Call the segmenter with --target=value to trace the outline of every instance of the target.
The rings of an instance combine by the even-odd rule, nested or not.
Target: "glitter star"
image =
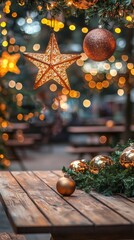
[[[35,89],[41,86],[50,80],[54,80],[63,87],[69,90],[70,90],[70,86],[66,72],[66,69],[71,65],[79,58],[80,58],[80,55],[76,54],[61,54],[59,49],[55,35],[52,32],[48,45],[44,54],[38,53],[24,53],[27,59],[33,63],[39,70],[37,75],[36,78],[34,86]]]
[[[5,50],[2,54],[1,58],[0,59],[0,77],[1,77],[5,76],[7,72],[12,72],[17,74],[21,73],[20,72],[19,68],[16,65],[16,64],[20,57],[20,54],[16,53],[18,54],[13,54],[11,55],[7,52]]]

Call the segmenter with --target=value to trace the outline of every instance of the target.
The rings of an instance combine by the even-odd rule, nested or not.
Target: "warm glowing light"
[[[70,97],[75,98],[76,98],[77,94],[77,91],[73,90],[70,90],[70,94],[69,92]]]
[[[62,94],[67,95],[69,94],[69,90],[65,88],[62,89]]]
[[[121,30],[118,26],[116,29],[115,27],[115,33],[119,34],[120,32],[121,34]]]
[[[92,75],[90,74],[85,74],[85,80],[87,81],[91,81],[92,79]]]
[[[75,25],[70,25],[69,28],[72,32],[73,31],[76,29]]]
[[[10,45],[8,48],[8,52],[10,52],[10,53],[14,51],[14,46]]]
[[[26,51],[26,47],[24,46],[20,46],[20,52],[25,52]]]
[[[117,69],[121,69],[122,67],[122,63],[120,62],[116,62],[115,65]]]
[[[119,96],[123,96],[124,94],[124,90],[122,89],[118,89],[117,93]]]
[[[19,93],[16,95],[17,101],[22,101],[23,99],[23,95],[20,93]]]
[[[114,125],[114,121],[112,120],[107,120],[106,122],[106,126],[110,128],[112,128]]]
[[[10,80],[9,85],[10,88],[14,88],[16,84],[17,83],[13,80]]]
[[[132,16],[126,16],[126,20],[128,21],[132,21],[132,19],[133,21]]]
[[[2,28],[6,27],[6,22],[1,22],[1,24],[0,24]]]
[[[6,128],[8,126],[8,122],[7,121],[3,121],[1,124],[2,128]]]
[[[73,0],[68,0],[67,3],[68,6],[71,6],[73,4]]]
[[[109,82],[106,80],[105,79],[102,83],[102,87],[104,88],[108,88],[109,86]]]
[[[22,83],[18,82],[16,84],[16,88],[17,90],[21,90],[23,86],[22,87]]]
[[[132,63],[128,63],[127,66],[128,69],[132,69],[134,66],[134,64]]]
[[[131,74],[134,75],[134,68],[132,69],[131,70]]]
[[[83,106],[86,108],[90,107],[91,105],[91,101],[87,99],[86,98],[83,102]]]
[[[114,62],[115,61],[115,57],[113,56],[112,56],[108,59],[110,62]]]
[[[31,24],[33,21],[31,17],[28,17],[26,21],[28,24]]]
[[[105,135],[101,135],[103,136],[100,136],[99,141],[101,144],[105,144],[107,141],[107,137]]]
[[[23,118],[23,116],[20,112],[17,116],[17,118],[20,122]]]
[[[111,69],[110,72],[110,73],[114,78],[117,74],[117,71],[115,69]]]
[[[90,71],[91,75],[95,76],[96,74],[97,76],[98,70],[96,68],[92,68]]]
[[[20,54],[15,54],[9,55],[7,51],[6,53],[5,50],[2,54],[2,57],[0,58],[1,66],[0,76],[3,77],[8,71],[11,72],[18,74],[20,73],[20,71],[18,67],[16,65],[17,62],[20,57]]]
[[[40,114],[39,117],[39,118],[42,122],[45,118],[44,114]]]
[[[2,103],[0,106],[0,109],[3,111],[5,111],[6,107],[6,104]]]
[[[79,66],[83,66],[84,63],[82,59],[78,59],[76,62],[77,65]]]
[[[97,82],[96,84],[96,88],[99,90],[101,90],[103,88],[102,83],[103,82]]]
[[[94,81],[90,81],[88,85],[89,85],[90,88],[95,88],[96,86],[96,82]]]
[[[57,85],[55,84],[51,84],[49,88],[50,88],[50,91],[55,92],[57,89]]]
[[[40,44],[34,44],[33,46],[33,50],[36,51],[38,51],[40,48]]]
[[[17,13],[15,12],[13,12],[12,15],[13,18],[16,18],[17,17]]]
[[[6,133],[4,133],[2,134],[2,138],[4,141],[8,141],[9,137],[10,136]]]
[[[125,77],[120,77],[119,80],[120,85],[121,84],[125,84],[126,80]]]
[[[109,80],[113,79],[112,78],[111,74],[107,73],[106,76],[107,79]]]
[[[58,107],[54,102],[51,107],[52,107],[53,110],[57,110],[58,108]]]
[[[7,47],[8,46],[8,42],[7,41],[3,41],[2,44],[3,47]]]
[[[80,30],[84,33],[87,33],[88,32],[88,28],[86,27],[84,27]]]
[[[47,24],[47,20],[48,21],[46,18],[42,18],[41,21],[42,24]]]
[[[105,70],[109,70],[110,68],[110,64],[108,63],[104,63],[103,67],[104,67]]]
[[[7,30],[5,29],[3,29],[1,33],[3,34],[1,35],[5,35],[3,36],[7,35]]]
[[[79,54],[81,55],[81,60],[86,61],[88,58],[86,54],[84,53]]]
[[[122,55],[121,57],[123,61],[128,61],[128,56],[126,55]]]
[[[14,47],[14,52],[18,52],[20,48],[18,47],[20,46],[16,45]]]
[[[10,38],[9,42],[11,43],[9,44],[15,44],[16,41],[15,38]]]

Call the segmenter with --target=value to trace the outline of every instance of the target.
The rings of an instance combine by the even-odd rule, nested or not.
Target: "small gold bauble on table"
[[[125,148],[120,156],[119,161],[122,166],[126,168],[133,167],[134,167],[134,143],[131,143],[129,147]]]
[[[59,193],[64,196],[70,196],[75,190],[76,185],[74,180],[70,177],[68,175],[64,175],[64,177],[61,177],[58,181],[56,185],[56,188]]]
[[[85,37],[83,43],[83,49],[86,55],[91,59],[95,61],[103,61],[111,57],[115,50],[116,46],[116,42],[112,33],[106,29],[98,28],[90,31]]]
[[[84,173],[87,169],[88,171],[88,165],[86,161],[87,160],[82,159],[84,160],[76,160],[71,163],[69,167],[71,169],[75,172],[80,173]]]
[[[80,9],[87,9],[92,6],[94,5],[99,1],[97,0],[73,0],[72,4],[77,8]]]
[[[109,166],[113,164],[113,160],[108,156],[104,155],[99,155],[95,156],[90,162],[89,165],[89,171],[94,174],[98,174],[100,170],[106,167],[107,166]]]

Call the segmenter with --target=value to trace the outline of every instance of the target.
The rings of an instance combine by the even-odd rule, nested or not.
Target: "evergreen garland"
[[[119,163],[119,158],[122,152],[126,147],[130,146],[130,143],[134,142],[134,141],[130,140],[129,140],[126,145],[117,144],[116,151],[111,154],[111,158],[113,159],[114,163],[112,166],[107,166],[103,169],[97,174],[93,174],[88,171],[84,173],[77,173],[75,172],[69,168],[67,170],[64,166],[62,170],[68,174],[73,178],[76,183],[77,188],[83,190],[88,193],[92,190],[94,190],[107,196],[109,196],[115,194],[123,194],[127,196],[128,197],[134,197],[134,167],[131,167],[126,169],[120,165],[122,164]]]

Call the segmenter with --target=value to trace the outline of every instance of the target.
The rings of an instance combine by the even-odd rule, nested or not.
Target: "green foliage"
[[[122,152],[125,148],[129,146],[130,143],[134,142],[134,141],[131,140],[125,145],[118,144],[115,152],[113,152],[111,156],[114,162],[113,166],[108,166],[103,169],[97,174],[93,174],[88,171],[84,173],[77,173],[70,169],[63,167],[63,172],[67,172],[75,181],[78,188],[84,190],[85,192],[89,192],[92,190],[94,190],[105,195],[109,196],[109,195],[121,193],[126,195],[128,197],[134,197],[134,168],[132,167],[125,169],[120,165],[119,161],[119,157]]]

